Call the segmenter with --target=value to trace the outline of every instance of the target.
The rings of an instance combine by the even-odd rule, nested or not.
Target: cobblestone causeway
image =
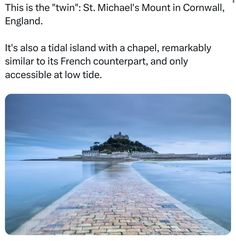
[[[93,177],[88,179],[76,187],[69,193],[34,217],[18,229],[14,234],[35,234],[39,235],[50,234],[82,235],[87,234],[106,235],[110,234],[115,235],[147,235],[151,234],[162,235],[171,235],[182,234],[186,235],[199,234],[216,234],[215,230],[201,222],[202,218],[196,219],[184,211],[176,205],[175,199],[167,195],[162,195],[154,186],[143,179],[131,166],[124,164],[116,164],[102,171]]]

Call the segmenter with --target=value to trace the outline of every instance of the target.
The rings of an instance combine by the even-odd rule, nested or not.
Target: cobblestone
[[[143,235],[154,234],[158,235],[197,234],[215,234],[215,231],[205,226],[198,220],[192,217],[188,213],[177,207],[170,196],[159,194],[155,187],[148,183],[128,165],[122,164],[117,164],[106,169],[93,177],[86,180],[71,191],[63,201],[53,204],[27,222],[19,229],[14,234],[63,234],[68,235],[81,234],[99,235],[97,234],[130,235]]]

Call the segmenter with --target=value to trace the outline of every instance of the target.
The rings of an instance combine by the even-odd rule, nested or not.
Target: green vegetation
[[[96,144],[90,147],[91,150],[97,150],[102,153],[122,152],[126,151],[128,152],[132,152],[136,151],[141,152],[151,152],[156,153],[152,148],[148,147],[137,141],[131,141],[127,139],[117,139],[110,137],[107,141],[99,145],[100,144]]]

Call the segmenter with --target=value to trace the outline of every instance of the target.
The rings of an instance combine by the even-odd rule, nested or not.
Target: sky
[[[124,134],[128,134],[131,140],[137,140],[161,153],[192,153],[207,154],[230,153],[231,113],[230,98],[226,95],[176,95],[172,94],[154,95],[93,95],[69,95],[28,95],[21,94],[17,95],[9,95],[6,99],[6,119],[5,123],[6,145],[6,160],[17,160],[35,158],[53,158],[61,156],[80,154],[83,149],[88,149],[96,141],[103,142],[120,131]]]

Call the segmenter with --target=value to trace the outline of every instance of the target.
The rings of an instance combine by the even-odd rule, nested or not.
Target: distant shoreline
[[[101,157],[87,157],[77,156],[65,157],[41,159],[24,159],[21,161],[95,161],[99,162],[100,161],[119,162],[130,162],[143,160],[144,161],[189,161],[205,161],[224,160],[231,160],[231,155],[229,156],[221,155],[223,156],[218,155],[214,155],[214,157],[210,158],[205,156],[193,157],[186,156],[182,157],[181,156],[171,157],[149,157],[151,158],[146,157],[142,157],[138,158],[139,157],[134,158],[130,157],[131,158],[121,158]]]

